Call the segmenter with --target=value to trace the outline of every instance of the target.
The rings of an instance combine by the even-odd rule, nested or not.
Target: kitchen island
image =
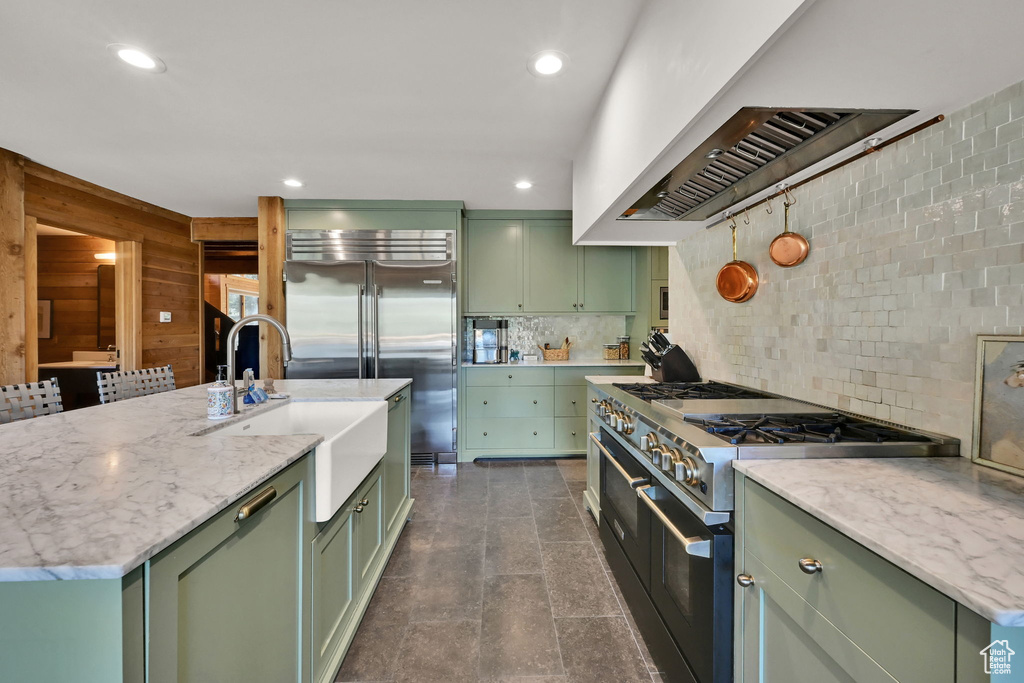
[[[408,512],[408,380],[314,380],[278,382],[277,388],[292,398],[245,409],[241,415],[215,423],[206,419],[206,387],[197,387],[5,425],[0,430],[0,479],[7,492],[0,517],[0,595],[6,611],[0,622],[0,646],[8,675],[19,674],[18,680],[143,680],[162,680],[171,673],[153,670],[156,661],[180,661],[174,650],[182,629],[154,610],[158,604],[188,599],[177,579],[190,575],[194,594],[201,594],[202,565],[214,567],[210,559],[257,559],[244,574],[259,575],[260,562],[273,560],[296,580],[282,584],[285,576],[265,577],[280,595],[266,596],[291,609],[275,615],[295,636],[292,643],[257,643],[274,659],[284,654],[296,681],[310,681],[340,661]],[[308,455],[323,439],[323,435],[221,436],[218,429],[275,409],[290,401],[388,401],[388,454],[353,496],[375,503],[397,512],[352,515],[352,506],[343,505],[333,520],[320,525],[313,521],[313,461]],[[236,575],[217,589],[225,602],[214,606],[224,613],[261,582]],[[317,568],[322,564],[335,572],[359,554],[358,575],[340,577],[345,586],[335,586]],[[251,650],[255,644],[230,633],[217,636],[228,665],[232,643]],[[319,587],[334,615],[312,614],[311,595]],[[253,504],[247,518],[236,511],[238,504],[262,496],[263,511]],[[195,561],[176,574],[160,571],[191,554]],[[159,633],[173,631],[173,643],[160,641]],[[268,554],[256,541],[276,543]]]

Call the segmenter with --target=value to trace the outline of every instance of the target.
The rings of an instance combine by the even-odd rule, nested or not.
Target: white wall
[[[585,232],[725,88],[796,13],[815,0],[737,0],[729,3],[669,0],[650,0],[641,14],[573,163],[574,241]]]
[[[972,425],[977,334],[1022,334],[1024,327],[1024,86],[1019,83],[950,115],[945,121],[795,190],[797,204],[791,209],[791,229],[810,239],[811,252],[804,264],[784,270],[768,258],[769,242],[782,231],[783,207],[776,201],[771,216],[762,208],[751,212],[749,226],[739,219],[739,257],[754,264],[762,281],[753,299],[743,304],[728,303],[715,292],[715,274],[731,257],[730,229],[723,225],[682,240],[670,252],[670,333],[693,357],[702,374],[961,438],[969,456]]]

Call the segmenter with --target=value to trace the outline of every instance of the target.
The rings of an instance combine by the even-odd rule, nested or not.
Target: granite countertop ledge
[[[463,361],[462,367],[520,368],[547,367],[645,367],[645,362],[641,360],[615,360],[593,359],[572,359],[565,361],[545,361],[510,363],[492,364],[479,364]]]
[[[1024,628],[1024,479],[972,463],[964,457],[935,458],[765,460],[733,461],[737,470],[941,592],[998,625]]]
[[[120,578],[282,470],[323,440],[322,435],[263,436],[217,436],[217,428],[294,401],[320,401],[381,400],[410,384],[411,380],[293,380],[276,382],[277,390],[292,395],[289,399],[246,408],[241,415],[214,423],[206,419],[206,385],[7,424],[0,426],[0,488],[6,493],[0,500],[0,581]]]

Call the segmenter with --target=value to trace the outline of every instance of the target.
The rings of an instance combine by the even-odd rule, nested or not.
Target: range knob
[[[619,432],[628,435],[632,434],[635,430],[635,423],[627,413],[623,412],[619,412],[618,422],[616,428]]]
[[[654,465],[660,468],[663,458],[669,457],[667,448],[662,445],[655,445],[650,450],[650,454]]]
[[[700,483],[698,466],[695,460],[689,456],[683,456],[675,463],[675,478],[679,481],[691,486],[695,486]]]
[[[596,409],[598,416],[603,417],[605,416],[608,409],[608,404],[606,400],[601,400],[598,405]]]
[[[640,448],[642,451],[649,452],[659,444],[658,439],[655,433],[651,432],[650,433],[643,435],[640,440]]]
[[[661,461],[661,469],[666,472],[671,472],[674,470],[676,463],[680,461],[682,456],[677,450],[664,449]]]

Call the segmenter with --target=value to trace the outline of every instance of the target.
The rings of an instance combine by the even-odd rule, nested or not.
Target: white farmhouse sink
[[[315,486],[315,515],[318,522],[329,521],[386,453],[387,439],[387,401],[322,401],[317,402],[292,402],[217,430],[218,435],[242,435],[246,436],[269,435],[320,434],[326,438],[324,442],[316,446],[314,456]]]

